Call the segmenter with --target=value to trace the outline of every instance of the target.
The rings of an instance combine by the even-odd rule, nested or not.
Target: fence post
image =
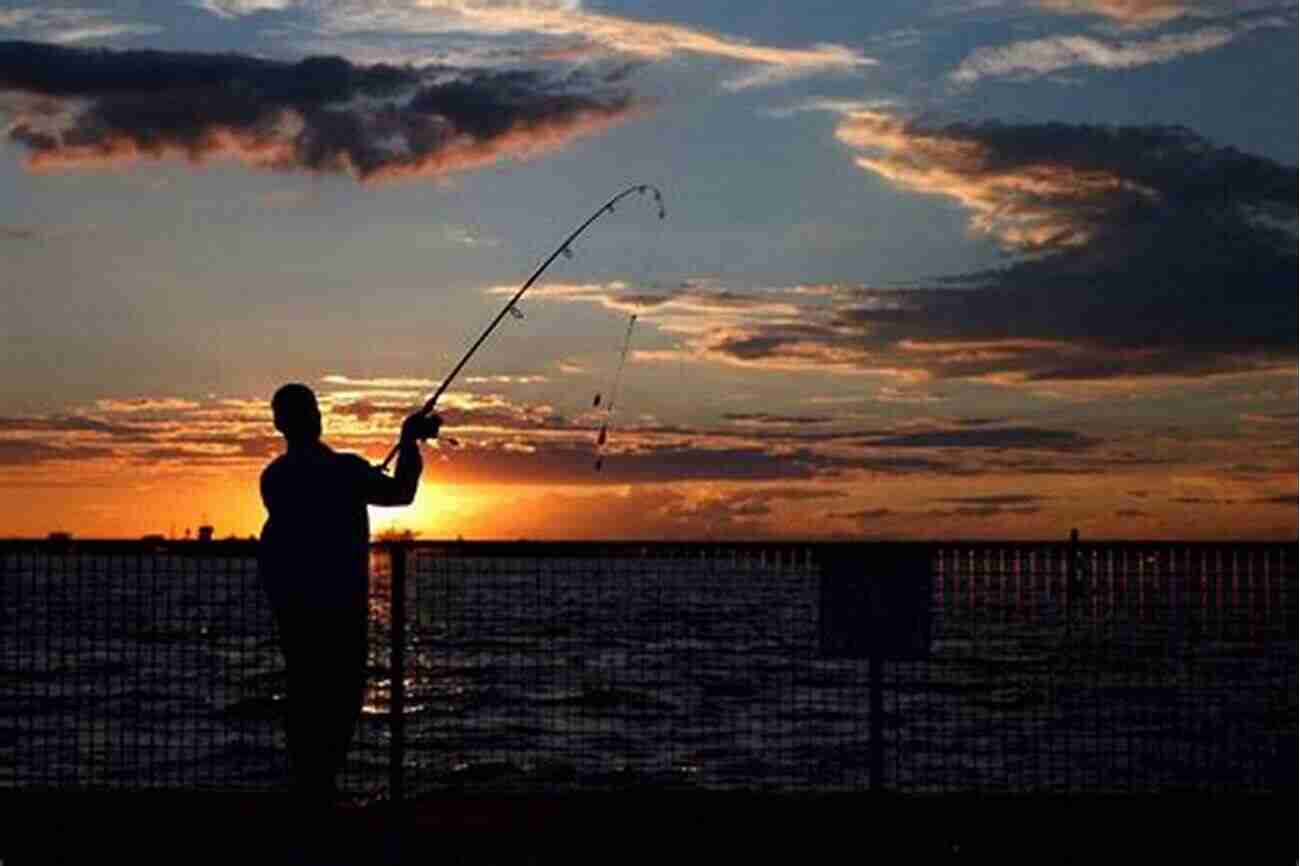
[[[882,680],[883,654],[878,650],[873,650],[869,657],[870,694],[870,756],[871,764],[869,782],[869,791],[876,792],[883,790],[884,745],[883,736],[883,699]]]
[[[390,545],[390,610],[392,643],[391,647],[390,696],[391,729],[390,750],[390,795],[393,802],[400,802],[404,799],[405,699],[406,585],[406,545],[396,542]]]

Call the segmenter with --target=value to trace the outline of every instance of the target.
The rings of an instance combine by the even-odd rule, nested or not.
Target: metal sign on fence
[[[930,601],[932,567],[930,550],[924,547],[883,545],[878,551],[867,545],[828,548],[821,558],[819,636],[821,654],[828,657],[917,660],[929,657],[931,630]]]

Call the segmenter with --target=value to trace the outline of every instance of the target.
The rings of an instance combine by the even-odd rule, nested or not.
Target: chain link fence
[[[622,789],[665,790],[983,792],[1294,791],[1297,731],[1296,545],[1292,544],[980,543],[910,544],[377,543],[372,550],[371,647],[365,708],[340,785],[355,793],[544,792]],[[282,727],[286,681],[271,612],[257,580],[255,544],[73,542],[64,544],[5,542],[0,550],[0,786],[13,788],[275,790],[290,783]],[[868,596],[826,591],[835,582],[875,589]],[[876,590],[905,584],[921,591],[900,595]],[[899,569],[900,555],[923,568]]]

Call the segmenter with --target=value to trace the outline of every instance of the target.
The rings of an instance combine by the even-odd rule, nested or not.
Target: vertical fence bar
[[[393,802],[401,802],[404,798],[405,708],[406,580],[406,545],[394,542],[390,547],[390,609],[391,631],[390,710],[391,714],[390,765],[390,794]]]
[[[883,790],[884,747],[883,738],[883,717],[884,713],[882,680],[883,668],[882,654],[878,651],[873,651],[869,657],[870,697],[870,755],[871,765],[869,783],[869,788],[873,793]]]

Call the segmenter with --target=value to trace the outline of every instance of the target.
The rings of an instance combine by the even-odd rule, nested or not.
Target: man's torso
[[[282,454],[264,470],[262,492],[268,515],[262,531],[259,564],[262,582],[277,604],[337,607],[363,604],[368,584],[369,532],[365,486],[368,463],[355,455],[337,453],[322,444],[303,452]]]

